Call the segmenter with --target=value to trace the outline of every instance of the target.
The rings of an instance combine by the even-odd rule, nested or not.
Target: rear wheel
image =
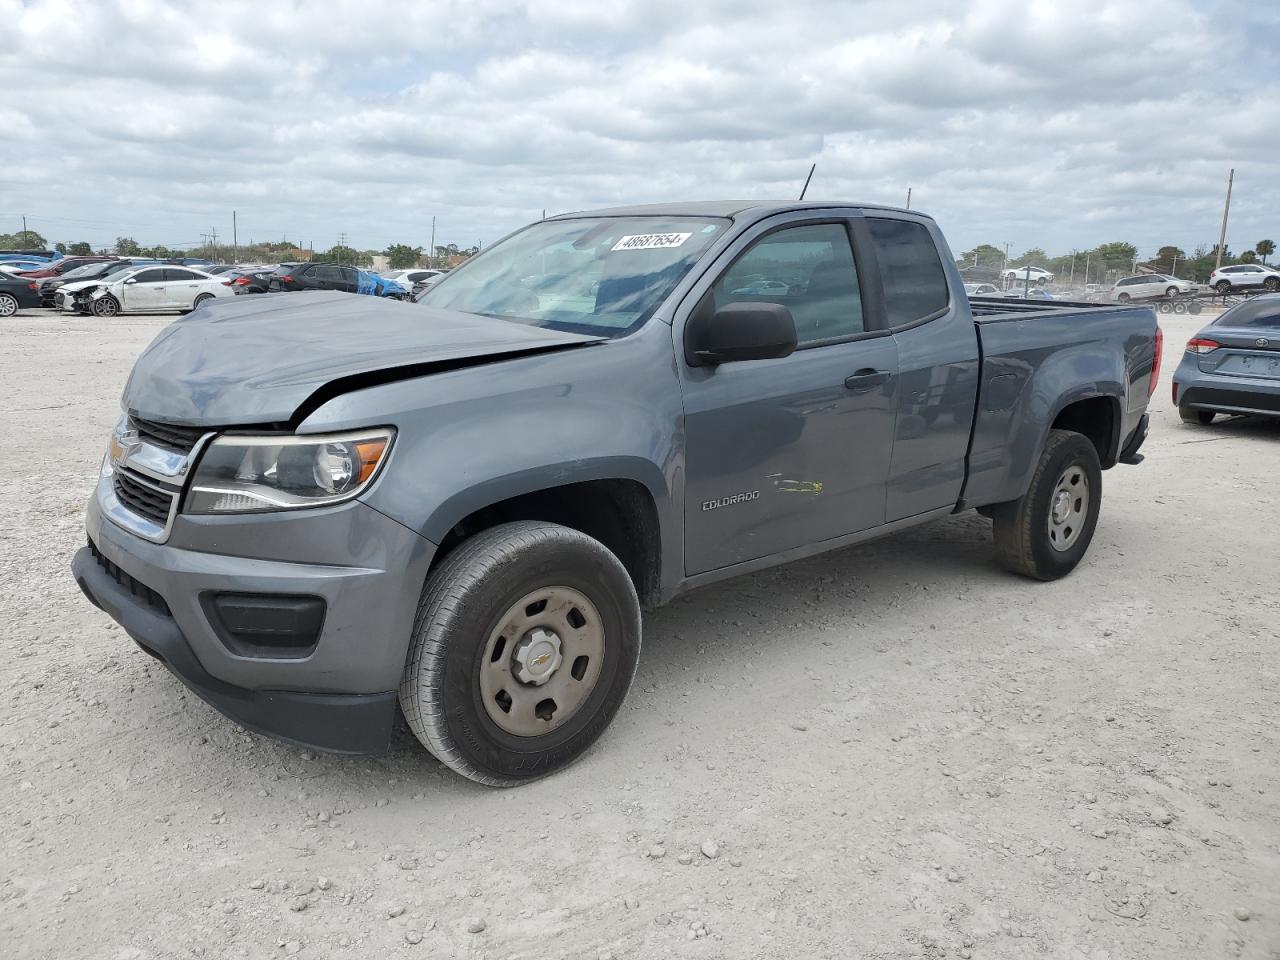
[[[1220,280],[1213,286],[1219,295],[1225,296],[1231,291],[1231,283],[1227,280]]]
[[[6,293],[0,293],[0,317],[10,317],[16,314],[19,307],[18,301],[12,294]]]
[[[1172,306],[1173,313],[1178,314],[1183,314],[1187,313],[1187,304],[1180,302],[1175,302]]]
[[[1215,420],[1215,414],[1213,411],[1203,410],[1180,406],[1178,409],[1179,415],[1182,421],[1190,424],[1209,425]]]
[[[1130,295],[1126,292],[1121,292],[1117,297],[1118,302],[1123,303],[1128,303],[1131,299]]]
[[[120,307],[119,303],[112,295],[105,295],[93,301],[91,309],[92,314],[97,317],[106,318],[114,317],[119,313]]]
[[[620,707],[634,675],[641,642],[639,603],[631,579],[618,558],[599,542],[575,530],[545,522],[519,522],[494,526],[460,545],[429,576],[419,604],[407,667],[400,687],[400,703],[410,728],[433,755],[462,776],[493,786],[515,785],[545,776],[571,763],[599,737]]]
[[[1087,551],[1096,526],[1101,500],[1101,469],[1096,449],[1086,437],[1073,431],[1051,430],[1026,494],[1017,500],[998,505],[992,511],[994,540],[999,561],[1009,570],[1040,580],[1055,580],[1071,572]]]
[[[197,309],[209,301],[215,299],[214,295],[205,293],[207,294],[199,294],[194,300],[192,310]]]

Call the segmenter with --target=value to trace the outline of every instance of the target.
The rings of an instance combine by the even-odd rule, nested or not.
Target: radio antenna
[[[816,162],[812,164],[799,197],[799,201],[803,201],[815,169],[816,169]]]

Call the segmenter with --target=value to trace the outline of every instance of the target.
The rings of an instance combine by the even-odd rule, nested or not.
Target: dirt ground
[[[67,319],[27,310],[0,325],[0,449],[14,472],[0,479],[0,823],[0,956],[16,958],[320,957],[599,958],[1062,958],[1066,960],[1280,958],[1280,498],[1280,424],[1234,420],[1207,427],[1184,426],[1169,405],[1169,376],[1197,319],[1164,316],[1167,351],[1144,465],[1108,471],[1099,531],[1084,563],[1065,581],[1040,585],[1005,574],[994,563],[989,523],[973,514],[696,592],[647,617],[640,673],[629,700],[601,742],[570,770],[520,790],[485,790],[446,771],[402,728],[389,755],[368,760],[320,756],[245,732],[204,705],[82,598],[67,569],[83,537],[82,514],[133,358],[167,319]]]

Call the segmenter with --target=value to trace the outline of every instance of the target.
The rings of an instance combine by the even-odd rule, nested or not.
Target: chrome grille
[[[183,452],[189,452],[203,435],[210,431],[206,428],[185,426],[143,419],[130,415],[129,422],[141,440]]]
[[[166,526],[176,497],[164,491],[156,486],[141,480],[127,470],[116,468],[112,478],[114,491],[118,500],[132,512],[162,526]]]

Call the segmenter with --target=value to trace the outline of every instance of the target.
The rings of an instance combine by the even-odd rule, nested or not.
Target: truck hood
[[[338,292],[298,292],[239,297],[211,302],[165,328],[138,358],[124,391],[123,404],[128,411],[144,418],[196,426],[225,426],[296,422],[329,397],[367,386],[534,353],[576,348],[604,339],[386,299]]]

